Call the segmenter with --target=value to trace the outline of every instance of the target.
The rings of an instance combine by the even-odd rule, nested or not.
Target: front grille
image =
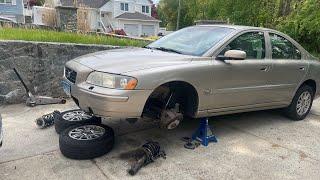
[[[67,67],[65,67],[65,76],[70,82],[75,83],[76,82],[77,72],[74,71]]]

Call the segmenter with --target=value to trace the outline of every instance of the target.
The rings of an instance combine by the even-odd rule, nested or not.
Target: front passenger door
[[[212,102],[212,109],[208,112],[214,112],[224,110],[234,110],[244,108],[248,106],[255,106],[269,101],[266,95],[268,91],[267,87],[269,71],[272,63],[266,60],[266,45],[264,32],[256,31],[251,32],[247,32],[240,35],[226,45],[219,55],[224,55],[225,52],[229,50],[241,50],[246,52],[247,56],[246,60],[227,60],[223,61],[219,60],[215,60],[213,67],[213,76],[212,85],[213,89]]]

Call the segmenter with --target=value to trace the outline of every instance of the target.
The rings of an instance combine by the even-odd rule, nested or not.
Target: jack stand
[[[207,146],[208,146],[209,142],[217,142],[217,138],[216,137],[213,133],[211,128],[208,123],[208,118],[202,118],[200,122],[200,125],[196,132],[192,135],[192,139],[200,141],[202,145]]]

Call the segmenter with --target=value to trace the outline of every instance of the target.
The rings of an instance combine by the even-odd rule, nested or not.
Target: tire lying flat
[[[71,110],[63,112],[61,112],[60,116],[55,118],[54,123],[56,132],[59,134],[64,130],[72,126],[77,125],[81,125],[90,123],[95,124],[100,124],[101,122],[101,118],[89,115],[82,110],[81,109],[77,109],[75,110]]]
[[[74,126],[70,127],[62,132],[59,138],[59,142],[60,150],[63,155],[68,158],[82,160],[88,159],[92,159],[103,155],[111,151],[114,145],[114,133],[113,129],[108,126],[101,124],[86,124],[88,125]]]

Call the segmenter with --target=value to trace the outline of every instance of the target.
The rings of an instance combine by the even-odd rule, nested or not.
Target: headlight
[[[86,81],[88,83],[99,86],[116,89],[120,89],[131,90],[135,88],[137,84],[137,80],[135,78],[131,77],[113,74],[98,72],[93,72],[91,73],[90,73]]]

